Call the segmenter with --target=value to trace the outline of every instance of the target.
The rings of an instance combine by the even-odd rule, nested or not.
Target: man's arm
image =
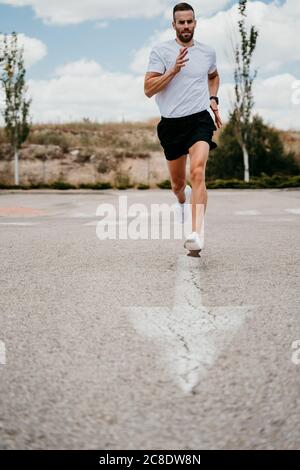
[[[164,74],[157,72],[147,72],[145,76],[144,89],[146,96],[150,98],[154,95],[160,91],[180,72],[181,68],[185,66],[189,58],[185,58],[188,52],[187,47],[182,47],[176,59],[175,65],[168,70]],[[156,60],[155,64],[155,68],[162,65],[156,61],[158,60],[153,53],[153,61]]]
[[[215,71],[209,74],[208,75],[208,82],[209,92],[210,96],[217,96],[217,95],[219,88],[220,78],[217,69]]]
[[[216,70],[209,74],[208,75],[208,80],[209,96],[217,96],[217,94],[219,89],[220,79],[217,69]],[[218,106],[217,102],[213,99],[211,99],[210,102],[210,106],[215,116],[215,121],[217,128],[221,128],[222,126],[222,121],[219,114]]]
[[[168,70],[163,74],[161,74],[157,72],[147,72],[145,76],[144,87],[144,91],[146,96],[150,98],[157,93],[163,89],[173,78],[176,74],[175,70],[172,68]]]

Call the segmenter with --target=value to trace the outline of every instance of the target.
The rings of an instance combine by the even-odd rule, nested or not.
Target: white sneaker
[[[186,202],[182,203],[177,202],[175,205],[175,211],[176,217],[178,222],[182,224],[186,223],[190,218],[191,216],[190,203],[190,199],[192,191],[192,188],[188,185],[187,184],[184,191],[185,195],[185,201]]]
[[[187,238],[184,243],[184,248],[185,248],[191,251],[199,251],[203,249],[204,247],[204,237],[200,237],[198,233],[196,232],[192,232]]]

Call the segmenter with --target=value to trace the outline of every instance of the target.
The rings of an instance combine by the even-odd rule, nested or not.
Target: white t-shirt
[[[194,45],[189,47],[185,59],[190,58],[181,69],[163,89],[155,95],[155,99],[162,117],[180,117],[196,113],[209,108],[208,73],[213,73],[216,69],[216,52],[212,47],[194,40]],[[154,46],[150,52],[149,61],[147,72],[158,72],[163,74],[173,66],[182,47],[174,38]]]

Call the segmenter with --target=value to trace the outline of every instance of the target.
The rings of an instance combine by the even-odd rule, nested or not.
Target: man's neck
[[[189,47],[194,46],[194,41],[192,41],[188,43],[181,43],[179,39],[178,41],[178,39],[176,36],[175,40],[177,43],[183,47]]]

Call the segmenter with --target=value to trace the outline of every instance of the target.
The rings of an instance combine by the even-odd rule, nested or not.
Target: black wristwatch
[[[213,99],[216,101],[217,105],[219,105],[219,98],[216,96],[212,96],[211,95],[210,100]]]

